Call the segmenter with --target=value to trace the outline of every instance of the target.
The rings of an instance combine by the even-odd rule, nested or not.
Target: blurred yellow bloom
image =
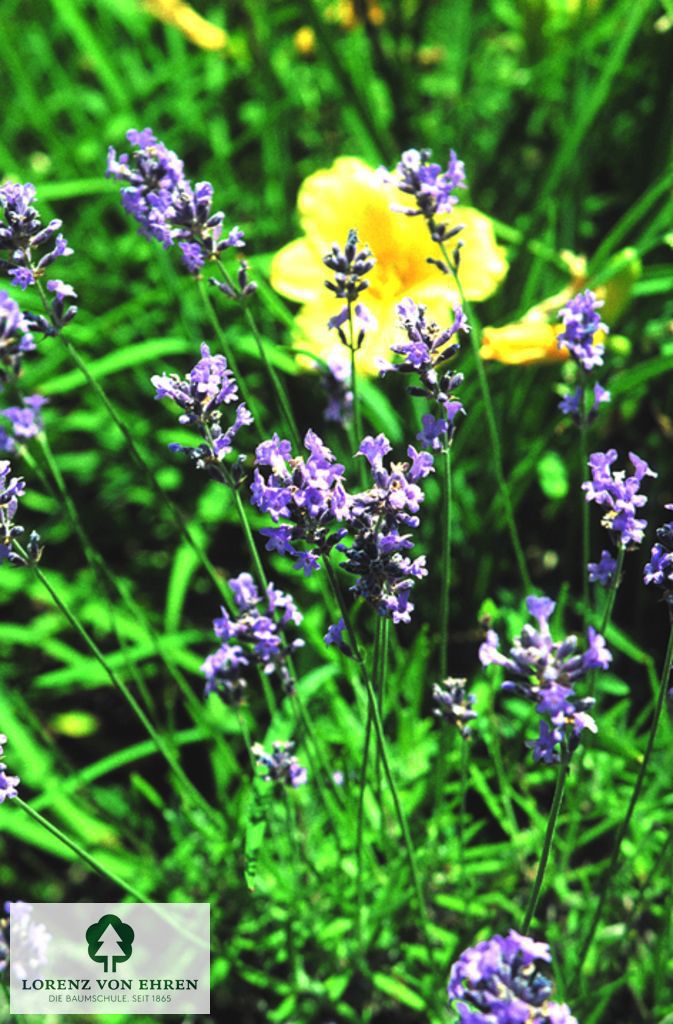
[[[190,6],[180,0],[143,0],[143,6],[147,12],[165,24],[171,25],[177,28],[193,43],[202,49],[215,51],[227,49],[229,42],[228,34],[221,28],[213,24],[201,16]]]
[[[315,32],[313,28],[304,24],[294,33],[293,40],[294,45],[297,52],[300,56],[311,56],[315,53],[316,45],[316,41]]]
[[[362,5],[357,5],[351,0],[336,0],[325,9],[325,20],[339,25],[346,30],[351,30],[364,20],[361,13]],[[366,0],[364,7],[364,19],[377,28],[385,22],[385,12],[376,0]]]
[[[422,217],[409,217],[390,209],[391,203],[403,204],[405,198],[394,185],[383,182],[379,173],[357,158],[341,157],[328,169],[311,174],[302,184],[298,198],[299,219],[304,236],[288,244],[275,255],[271,269],[271,284],[279,293],[304,305],[297,316],[298,348],[325,358],[340,345],[335,331],[328,330],[326,322],[342,308],[343,300],[335,298],[324,286],[328,273],[321,260],[334,243],[344,246],[349,228],[357,229],[361,245],[369,245],[377,262],[368,277],[369,287],[362,295],[362,301],[377,320],[377,328],[368,332],[357,360],[362,372],[377,373],[377,358],[390,358],[390,348],[398,333],[396,305],[407,296],[428,307],[430,316],[440,324],[451,322],[450,307],[458,298],[451,279],[426,262],[427,255],[438,255]],[[488,298],[496,290],[508,270],[504,249],[496,244],[492,223],[483,213],[460,204],[452,214],[452,221],[463,225],[460,276],[467,298],[478,301]]]
[[[521,365],[539,362],[554,362],[566,360],[569,356],[568,349],[558,349],[557,338],[563,327],[557,320],[558,311],[587,284],[586,258],[564,251],[561,255],[567,264],[571,277],[569,285],[532,308],[517,322],[501,327],[484,327],[482,334],[481,358],[513,365]],[[602,319],[610,326],[617,321],[628,304],[633,283],[639,278],[641,270],[640,262],[635,250],[625,250],[622,255],[623,265],[605,284],[594,288],[596,296],[604,301],[604,305],[600,311]],[[605,342],[604,335],[600,332],[596,336],[596,341]]]

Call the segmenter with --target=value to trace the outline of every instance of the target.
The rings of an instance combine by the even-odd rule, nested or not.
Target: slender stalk
[[[152,901],[144,895],[131,884],[127,882],[114,872],[102,866],[98,860],[89,853],[75,841],[18,796],[13,799],[13,803],[21,807],[25,812],[99,874],[121,888],[139,902],[147,903]]]
[[[599,897],[590,925],[582,945],[577,965],[577,972],[580,973],[593,940],[605,905],[610,886],[616,875],[618,870],[622,842],[627,832],[640,795],[653,750],[657,730],[670,680],[671,670],[673,663],[673,613],[669,607],[669,634],[657,701],[644,754],[625,816],[616,834],[609,864],[603,876]]]
[[[98,382],[93,376],[74,342],[60,329],[58,335],[69,356],[84,376],[87,382],[103,405],[113,421],[123,435],[132,456],[143,471],[152,489],[169,511],[179,529],[197,556],[213,582],[225,599],[228,595],[226,588],[207,555],[191,535],[186,521],[182,513],[173,503],[156,479],[156,474],[147,464],[136,445],[131,430],[117,411]],[[36,284],[46,315],[50,319],[50,307],[45,290],[39,277],[36,277]]]
[[[614,574],[611,581],[600,627],[600,633],[605,634],[611,620],[613,610],[617,592],[620,585],[624,562],[625,552],[624,546],[621,543],[618,550],[617,562]]]
[[[263,364],[275,395],[277,403],[295,449],[301,446],[300,435],[292,409],[286,392],[273,366],[268,357],[264,341],[255,317],[248,304],[245,295],[240,303],[245,319],[256,342],[260,358]],[[211,320],[223,344],[227,344],[220,328],[204,282],[200,281],[200,288],[203,299],[207,306]],[[230,287],[235,290],[234,283],[228,270],[219,258],[216,264]],[[250,401],[249,396],[246,401]]]
[[[263,420],[259,406],[248,388],[245,377],[239,369],[236,358],[217,317],[206,282],[200,277],[197,282],[202,303],[215,335],[239,386],[243,399],[253,415],[256,429],[261,438],[265,435]]]
[[[448,650],[450,626],[451,551],[452,531],[452,484],[451,449],[447,445],[442,452],[443,457],[442,506],[442,539],[443,543],[440,612],[440,679],[445,680],[448,674]]]
[[[582,533],[582,557],[581,572],[583,609],[585,628],[591,613],[591,602],[587,567],[590,555],[590,528],[589,505],[582,493],[581,503]],[[580,477],[584,483],[588,462],[588,427],[585,394],[584,371],[582,371],[582,378],[580,402],[580,423],[579,428],[580,442],[579,446],[580,462]]]
[[[570,757],[570,753],[565,743],[559,768],[545,835],[542,852],[534,884],[521,928],[521,933],[527,936],[529,927],[534,916],[542,887],[546,868],[550,856],[555,829],[561,806],[567,776]]]
[[[469,334],[475,361],[482,398],[486,415],[487,427],[491,444],[492,462],[498,488],[522,585],[527,593],[531,593],[532,587],[525,557],[517,529],[510,492],[504,473],[502,451],[488,379],[479,351],[481,331],[479,322],[463,290],[458,273],[444,243],[438,243],[444,261],[451,271],[465,312],[472,328]]]
[[[339,604],[342,616],[348,632],[350,643],[358,665],[360,679],[366,690],[373,717],[373,725],[380,748],[384,771],[393,802],[398,823],[402,835],[421,921],[421,926],[431,963],[436,962],[429,932],[429,920],[413,845],[407,821],[400,800],[398,791],[392,771],[376,696],[369,674],[361,654],[356,634],[350,623],[347,607],[333,567],[326,557],[325,565],[331,587]]]
[[[123,696],[180,783],[180,791],[189,793],[194,803],[200,807],[211,819],[215,813],[187,776],[173,752],[166,744],[153,725],[142,707],[123,681],[111,667],[91,636],[78,618],[51,583],[45,573],[32,561],[19,543],[14,539],[13,544],[18,552],[31,568],[56,605],[82,640],[95,659],[102,667],[113,685]]]
[[[357,376],[356,355],[356,349],[353,320],[353,304],[348,302],[349,343],[351,370],[351,383],[353,418],[353,426],[356,451],[363,439],[363,430],[361,412],[361,407]],[[359,473],[361,488],[366,488],[366,470],[363,459],[359,459]]]

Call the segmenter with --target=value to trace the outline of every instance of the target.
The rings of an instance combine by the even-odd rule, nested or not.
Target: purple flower
[[[11,370],[14,374],[18,373],[21,358],[24,352],[33,351],[36,347],[31,324],[16,302],[10,298],[6,292],[0,290],[0,365]]]
[[[9,183],[0,188],[0,273],[5,273],[15,285],[24,290],[34,285],[37,279],[43,277],[48,267],[62,257],[71,256],[73,252],[63,235],[59,233],[62,221],[54,219],[44,226],[36,208],[32,205],[36,195],[34,185]],[[76,314],[78,308],[72,305],[66,320],[58,316],[52,303],[52,325],[58,329]],[[43,251],[53,242],[53,247]],[[46,285],[51,290],[52,281]],[[35,318],[37,325],[41,318]]]
[[[542,965],[551,963],[550,947],[511,930],[506,937],[497,934],[464,951],[451,968],[448,989],[449,1000],[458,1000],[456,1007],[461,1024],[578,1024],[567,1005],[550,1002],[552,983],[542,972]]]
[[[476,718],[477,714],[472,708],[475,701],[474,695],[466,693],[466,687],[467,680],[463,678],[448,677],[440,684],[434,684],[432,693],[433,705],[433,715],[441,721],[445,721],[456,725],[463,738],[467,739],[471,732],[471,728],[468,723]]]
[[[581,422],[585,390],[581,385],[573,391],[564,396],[558,406],[563,413],[569,415],[578,426]],[[597,382],[593,387],[593,401],[586,413],[587,422],[592,422],[598,414],[600,405],[611,401],[610,393]]]
[[[265,780],[296,788],[307,783],[308,777],[307,771],[293,754],[295,744],[291,741],[274,741],[270,755],[260,743],[254,743],[251,749],[253,754],[257,759],[257,763],[265,769],[266,774],[263,776]]]
[[[599,331],[608,332],[608,328],[601,320],[597,311],[604,303],[596,298],[595,294],[588,289],[572,298],[559,312],[559,317],[563,322],[564,328],[557,338],[558,347],[567,349],[574,360],[587,372],[603,364],[604,345],[595,341],[594,336]]]
[[[348,516],[349,500],[344,487],[344,466],[336,462],[334,455],[313,430],[308,430],[304,443],[309,455],[292,457],[291,444],[286,440],[281,440],[277,434],[257,447],[251,495],[252,503],[263,512],[268,513],[277,525],[282,517],[290,522],[263,529],[262,533],[268,538],[266,550],[276,550],[297,559],[295,563],[307,575],[321,567],[318,556],[326,554],[345,533],[337,524]],[[302,552],[297,545],[307,545],[309,550]]]
[[[470,329],[460,305],[454,307],[454,319],[451,327],[443,330],[435,322],[425,320],[426,307],[417,305],[409,298],[405,298],[398,306],[399,323],[407,335],[407,341],[391,345],[391,351],[404,357],[401,363],[383,365],[380,372],[382,377],[388,372],[399,372],[407,375],[412,374],[418,378],[418,382],[408,387],[408,392],[415,397],[425,397],[439,406],[440,419],[429,414],[422,417],[423,429],[417,436],[425,448],[440,450],[452,442],[456,427],[455,420],[458,414],[465,412],[461,402],[456,398],[454,392],[463,382],[464,378],[462,374],[442,368],[442,364],[459,350],[458,332]]]
[[[641,482],[646,476],[657,477],[656,473],[652,471],[646,462],[633,453],[628,454],[634,470],[633,474],[627,477],[624,471],[612,472],[611,465],[619,458],[614,448],[605,453],[597,452],[590,455],[588,464],[591,471],[592,480],[581,484],[586,493],[586,500],[608,508],[602,519],[602,525],[617,536],[618,543],[629,549],[639,546],[643,539],[646,520],[636,518],[636,510],[646,504],[647,498],[639,492]]]
[[[20,782],[19,777],[6,775],[6,764],[0,761],[0,805],[7,799],[15,798],[18,794],[18,786]],[[4,734],[0,734],[0,759],[4,751],[4,746],[7,742],[7,738]]]
[[[198,469],[206,468],[221,480],[222,476],[221,467],[227,455],[233,451],[233,440],[240,429],[253,423],[252,415],[243,402],[237,406],[233,423],[226,430],[222,429],[222,407],[238,400],[238,385],[223,355],[211,355],[208,345],[201,345],[201,358],[186,378],[180,378],[176,373],[155,375],[150,379],[156,390],[156,399],[168,398],[176,402],[183,411],[178,418],[179,423],[194,426],[205,442],[196,447],[170,443],[169,449],[186,452],[195,462]]]
[[[257,668],[269,675],[277,674],[287,692],[292,692],[293,684],[287,661],[292,652],[303,646],[303,640],[286,641],[284,631],[289,624],[300,625],[302,616],[291,597],[269,582],[262,596],[250,573],[245,572],[228,581],[239,614],[234,616],[222,607],[220,617],[214,620],[213,626],[216,637],[221,641],[220,647],[206,659],[201,667],[206,677],[205,696],[215,691],[227,703],[236,706],[243,700],[247,686],[245,675],[247,670]]]
[[[657,528],[656,535],[658,539],[652,547],[650,560],[646,565],[644,571],[644,585],[655,585],[661,589],[663,598],[668,604],[673,604],[673,522],[668,522]],[[673,504],[668,504],[664,506],[668,511],[673,511]]]
[[[392,208],[408,216],[423,216],[430,224],[438,214],[450,214],[459,199],[453,194],[457,189],[466,187],[466,177],[463,162],[458,159],[454,151],[450,149],[450,159],[445,171],[439,164],[431,161],[432,151],[428,149],[411,149],[402,153],[401,159],[391,177],[401,192],[414,198],[416,209],[401,205]]]
[[[426,561],[424,555],[412,560],[406,553],[413,545],[407,530],[416,528],[420,522],[417,513],[425,497],[418,483],[434,470],[432,456],[428,453],[420,453],[412,446],[407,447],[409,462],[391,464],[388,470],[382,461],[392,448],[384,434],[363,439],[358,453],[366,458],[372,472],[373,487],[352,497],[347,528],[352,543],[339,543],[336,548],[347,555],[342,567],[358,578],[350,589],[372,604],[379,614],[396,622],[409,622],[414,606],[410,600],[410,593],[416,581],[427,575]]]
[[[340,618],[337,623],[329,626],[324,637],[325,644],[329,646],[334,646],[345,654],[350,656],[352,653],[350,646],[344,639],[344,633],[346,630],[346,625],[344,619]]]
[[[334,272],[334,281],[325,281],[325,285],[336,297],[345,299],[345,303],[340,312],[328,320],[328,328],[336,330],[343,345],[356,351],[361,347],[367,330],[376,329],[376,320],[363,303],[358,302],[358,297],[368,286],[366,276],[376,263],[367,245],[358,252],[358,232],[354,229],[349,229],[346,245],[343,250],[335,243],[330,253],[323,257],[323,263]],[[349,323],[350,327],[348,334],[343,330],[344,323]]]
[[[23,527],[14,524],[13,520],[18,508],[18,499],[25,493],[25,482],[23,478],[17,477],[10,477],[11,469],[10,463],[5,460],[0,462],[0,563],[7,560],[14,564],[24,564],[24,561],[20,555],[12,550],[12,540],[24,532]]]
[[[601,557],[598,563],[588,562],[588,577],[590,582],[597,582],[601,586],[607,588],[612,581],[617,565],[616,559],[607,551],[603,550],[601,553]]]
[[[44,924],[35,922],[32,915],[33,905],[22,901],[10,901],[4,903],[4,914],[0,915],[0,972],[6,969],[9,958],[9,945],[11,941],[11,959],[10,968],[13,978],[19,982],[35,972],[47,963],[47,949],[51,937]]]
[[[39,412],[41,408],[48,400],[42,396],[37,394],[23,398],[21,407],[10,407],[0,410],[0,415],[9,420],[12,426],[12,435],[5,434],[4,440],[0,441],[0,445],[6,452],[15,450],[15,439],[26,440],[36,436],[42,428]]]
[[[223,238],[224,212],[212,212],[213,188],[209,182],[192,183],[185,175],[183,161],[154,136],[152,129],[127,131],[127,139],[136,150],[118,157],[114,148],[109,147],[106,175],[124,183],[121,194],[123,208],[139,223],[141,235],[158,240],[167,249],[177,241],[182,252],[183,263],[190,274],[198,275],[206,261],[216,261],[226,249],[245,247],[244,233],[236,226]],[[232,290],[229,284],[212,279],[223,291]]]
[[[583,654],[577,654],[578,637],[571,635],[560,641],[553,641],[548,621],[555,608],[555,602],[546,597],[529,596],[526,602],[529,614],[537,620],[537,629],[529,624],[524,626],[520,636],[515,639],[508,655],[501,653],[497,634],[490,629],[478,652],[482,665],[496,664],[503,668],[507,676],[501,688],[515,692],[536,705],[539,715],[549,715],[551,726],[542,719],[538,741],[532,744],[534,759],[552,763],[559,760],[558,746],[565,740],[573,750],[580,732],[585,728],[596,731],[595,722],[585,711],[595,703],[592,697],[577,699],[574,686],[592,669],[607,669],[612,659],[603,637],[590,626],[587,632],[587,651]]]

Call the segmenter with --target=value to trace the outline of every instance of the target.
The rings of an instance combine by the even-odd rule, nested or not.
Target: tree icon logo
[[[103,963],[105,972],[115,973],[117,963],[123,963],[131,957],[134,938],[134,932],[132,928],[120,920],[116,915],[106,914],[88,928],[86,934],[86,940],[88,944],[88,955],[94,962]]]

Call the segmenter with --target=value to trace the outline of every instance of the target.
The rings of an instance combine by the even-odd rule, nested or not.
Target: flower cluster
[[[122,206],[139,223],[141,235],[158,240],[166,249],[177,242],[181,250],[183,262],[189,273],[198,275],[207,260],[217,260],[221,253],[228,248],[242,248],[245,244],[243,232],[236,226],[223,238],[224,212],[212,212],[213,188],[209,182],[199,182],[194,185],[185,177],[183,161],[154,136],[152,129],[127,131],[127,140],[136,149],[130,154],[118,155],[113,147],[109,147],[106,176],[126,183],[121,192]]]
[[[4,903],[4,915],[0,917],[0,972],[6,969],[9,957],[9,947],[11,941],[11,972],[19,980],[25,978],[47,963],[47,950],[51,937],[44,924],[35,922],[32,916],[33,906],[23,901],[14,901]]]
[[[14,374],[18,373],[21,357],[23,353],[35,350],[36,346],[33,333],[34,328],[27,317],[21,310],[18,304],[8,296],[6,292],[0,290],[0,366],[9,370]]]
[[[597,563],[589,562],[587,567],[589,582],[595,582],[605,588],[609,587],[612,582],[617,566],[617,561],[610,552],[604,549],[601,553],[600,559]]]
[[[330,329],[336,329],[342,344],[357,351],[362,345],[367,329],[376,327],[375,320],[364,304],[357,301],[359,295],[369,287],[366,277],[376,263],[368,246],[358,251],[358,232],[354,229],[349,229],[346,245],[343,250],[337,244],[333,244],[331,252],[323,257],[323,263],[334,272],[334,281],[325,281],[325,285],[337,298],[345,299],[345,304],[337,314],[330,318],[328,325]],[[357,335],[354,334],[353,319],[359,324]],[[344,323],[350,324],[348,337],[343,328]]]
[[[461,1024],[578,1024],[568,1005],[550,1001],[552,982],[542,973],[541,964],[551,964],[551,955],[548,943],[538,942],[511,929],[506,937],[497,934],[464,951],[451,968],[448,989],[449,1000],[459,1000],[456,1008]]]
[[[25,492],[25,480],[20,477],[10,477],[11,466],[8,460],[1,460],[0,465],[0,563],[7,560],[13,563],[23,564],[23,560],[17,553],[12,550],[12,540],[24,532],[23,527],[14,524],[14,520],[18,507],[18,500]]]
[[[557,335],[557,345],[560,350],[567,350],[577,365],[586,373],[603,364],[604,345],[594,339],[598,331],[608,333],[608,326],[601,320],[598,309],[605,304],[589,289],[574,296],[560,311],[558,315],[563,323],[563,330]],[[559,404],[559,410],[568,415],[579,425],[584,417],[589,421],[595,418],[601,404],[610,402],[610,393],[598,383],[594,383],[592,404],[587,411],[585,407],[585,386],[583,382],[573,391],[564,396]]]
[[[47,401],[43,396],[37,394],[23,398],[21,406],[13,406],[0,410],[0,415],[10,421],[12,434],[7,432],[4,428],[0,427],[0,450],[10,453],[16,450],[16,442],[26,441],[36,436],[42,428],[40,416],[40,410]]]
[[[643,539],[646,520],[636,518],[636,510],[644,506],[647,501],[646,496],[639,493],[641,482],[646,476],[657,477],[656,473],[652,471],[646,462],[633,453],[628,454],[634,470],[633,474],[627,477],[624,471],[613,472],[611,467],[618,457],[618,453],[614,448],[605,453],[597,452],[590,455],[588,464],[591,472],[592,480],[582,483],[582,488],[586,493],[586,500],[608,508],[602,519],[602,525],[614,535],[618,544],[626,549],[632,549],[640,545]]]
[[[172,443],[168,445],[171,450],[186,452],[196,463],[197,468],[210,470],[216,475],[220,475],[220,468],[227,455],[233,451],[233,440],[240,429],[253,423],[252,415],[243,402],[237,405],[233,422],[226,430],[222,428],[220,407],[238,401],[238,384],[223,355],[211,355],[208,345],[204,343],[201,347],[201,358],[184,379],[175,374],[160,374],[152,376],[151,381],[157,392],[156,399],[168,398],[176,402],[183,411],[177,420],[182,424],[194,426],[205,442],[195,447]]]
[[[422,417],[422,429],[417,438],[425,449],[439,450],[451,444],[455,432],[457,415],[465,412],[463,405],[455,395],[455,391],[463,382],[463,375],[442,367],[443,362],[456,353],[459,347],[456,337],[460,331],[468,332],[470,328],[461,306],[454,307],[454,320],[452,326],[444,330],[432,321],[426,321],[426,309],[408,298],[398,305],[399,323],[406,333],[407,340],[390,346],[393,352],[403,357],[403,362],[395,364],[382,364],[381,376],[391,371],[417,375],[420,383],[407,388],[411,395],[430,399],[440,407],[440,417],[428,413]]]
[[[277,673],[286,691],[291,693],[293,685],[292,677],[287,665],[288,656],[305,643],[299,638],[288,642],[282,633],[289,624],[299,625],[303,619],[292,598],[269,583],[262,597],[250,573],[245,572],[228,582],[239,614],[234,617],[225,608],[221,609],[222,615],[213,622],[214,631],[221,644],[217,651],[208,657],[201,667],[206,677],[205,696],[215,691],[229,704],[238,705],[243,698],[246,687],[245,672],[255,667],[270,675]]]
[[[295,745],[293,741],[275,741],[272,745],[272,754],[268,753],[260,743],[254,743],[251,749],[258,762],[265,770],[264,780],[295,788],[307,783],[308,776],[306,768],[302,766],[293,752]]]
[[[0,272],[6,274],[15,284],[24,290],[35,283],[59,257],[72,255],[73,251],[60,231],[63,222],[54,218],[47,226],[43,225],[37,210],[32,204],[37,192],[32,184],[8,183],[0,188],[0,205],[2,212],[0,223],[0,252],[6,251],[7,255],[0,258]],[[39,250],[53,243],[53,247],[39,256]]]
[[[646,565],[644,571],[644,583],[648,585],[653,584],[661,588],[664,601],[673,605],[673,522],[669,522],[658,528],[656,534],[658,539],[652,547],[650,560]],[[668,511],[673,511],[673,504],[668,504],[664,506]]]
[[[382,616],[390,617],[394,622],[407,622],[413,607],[408,598],[415,581],[427,574],[424,556],[413,560],[403,553],[413,546],[406,530],[418,527],[417,513],[424,496],[418,482],[434,470],[432,456],[408,446],[409,462],[393,463],[389,470],[383,466],[383,457],[391,451],[391,444],[383,434],[364,438],[357,454],[367,459],[373,478],[373,487],[353,495],[346,490],[343,465],[336,462],[332,452],[313,431],[309,429],[304,442],[310,456],[292,457],[291,444],[275,435],[257,447],[251,502],[278,522],[281,518],[288,521],[261,530],[267,538],[266,549],[293,557],[295,567],[309,576],[320,567],[320,556],[328,554],[334,547],[346,555],[343,567],[358,579],[351,589],[371,603]],[[342,647],[333,626],[330,642]]]
[[[559,746],[566,743],[571,749],[577,744],[580,733],[586,728],[593,732],[598,731],[595,722],[586,710],[595,702],[591,696],[579,699],[575,696],[575,685],[593,669],[607,669],[612,659],[603,637],[590,626],[587,632],[588,649],[582,654],[577,653],[578,638],[572,634],[561,641],[553,641],[548,622],[555,609],[555,602],[546,597],[529,596],[526,601],[528,612],[537,622],[537,628],[530,624],[524,626],[520,636],[516,638],[507,656],[500,652],[498,635],[490,629],[478,652],[482,665],[496,664],[503,668],[509,677],[502,683],[502,689],[516,692],[536,705],[539,714],[548,716],[549,722],[541,718],[538,741],[526,744],[532,748],[534,760],[552,764],[559,760]]]
[[[72,255],[73,251],[59,230],[63,223],[55,218],[44,226],[37,210],[32,204],[36,194],[34,185],[9,183],[0,188],[0,273],[10,278],[13,283],[24,290],[37,283],[59,257]],[[4,291],[0,291],[0,364],[15,374],[19,373],[21,357],[24,353],[35,349],[34,332],[52,336],[77,314],[77,306],[70,302],[78,297],[73,289],[59,280],[48,280],[45,287],[53,296],[46,315],[23,311]],[[42,291],[45,306],[48,299]]]
[[[472,707],[475,701],[474,695],[466,693],[466,687],[467,680],[463,678],[448,677],[440,684],[434,684],[432,693],[433,705],[433,715],[441,721],[448,722],[457,726],[463,738],[467,738],[471,732],[471,728],[468,723],[476,718],[477,714]]]
[[[603,364],[604,345],[595,340],[595,336],[598,331],[607,332],[609,328],[601,320],[598,310],[604,304],[591,290],[587,289],[573,297],[559,312],[559,318],[563,322],[564,328],[557,338],[558,347],[567,349],[574,360],[587,372]]]
[[[293,457],[290,442],[279,438],[277,434],[257,447],[251,495],[253,504],[263,512],[268,512],[276,523],[282,518],[289,522],[260,530],[267,539],[266,548],[295,558],[294,566],[308,576],[320,567],[319,556],[327,553],[346,532],[345,528],[333,530],[334,525],[349,516],[350,500],[344,486],[344,466],[336,462],[335,456],[314,431],[309,430],[303,442],[310,455]],[[307,545],[307,550],[300,550],[298,545]]]
[[[0,761],[0,805],[7,799],[13,798],[18,795],[18,791],[17,787],[20,781],[19,777],[6,775],[6,765]],[[5,734],[0,734],[0,759],[4,751],[4,746],[7,742],[7,738]]]
[[[438,215],[450,214],[459,199],[453,194],[457,188],[466,188],[466,177],[463,162],[458,159],[454,151],[450,149],[450,159],[445,171],[440,165],[431,161],[432,151],[428,149],[417,150],[411,149],[402,153],[400,161],[396,167],[394,181],[400,191],[414,199],[416,209],[405,206],[395,206],[395,210],[409,216],[423,216],[430,226],[433,240],[441,242],[455,234],[461,228],[449,230],[446,225],[437,223],[435,219]]]
[[[390,443],[383,433],[375,437],[368,436],[363,441],[357,454],[367,459],[373,478],[373,486],[366,491],[353,495],[350,502],[347,529],[351,539],[350,547],[341,541],[336,547],[347,556],[342,567],[358,578],[350,589],[370,603],[381,616],[389,618],[395,623],[408,622],[414,606],[410,601],[410,593],[416,581],[427,575],[425,555],[412,559],[403,553],[414,547],[407,530],[419,526],[418,510],[425,497],[418,482],[434,471],[432,456],[426,452],[418,452],[412,445],[406,449],[410,462],[392,463],[389,469],[384,466],[383,459],[391,450]]]

